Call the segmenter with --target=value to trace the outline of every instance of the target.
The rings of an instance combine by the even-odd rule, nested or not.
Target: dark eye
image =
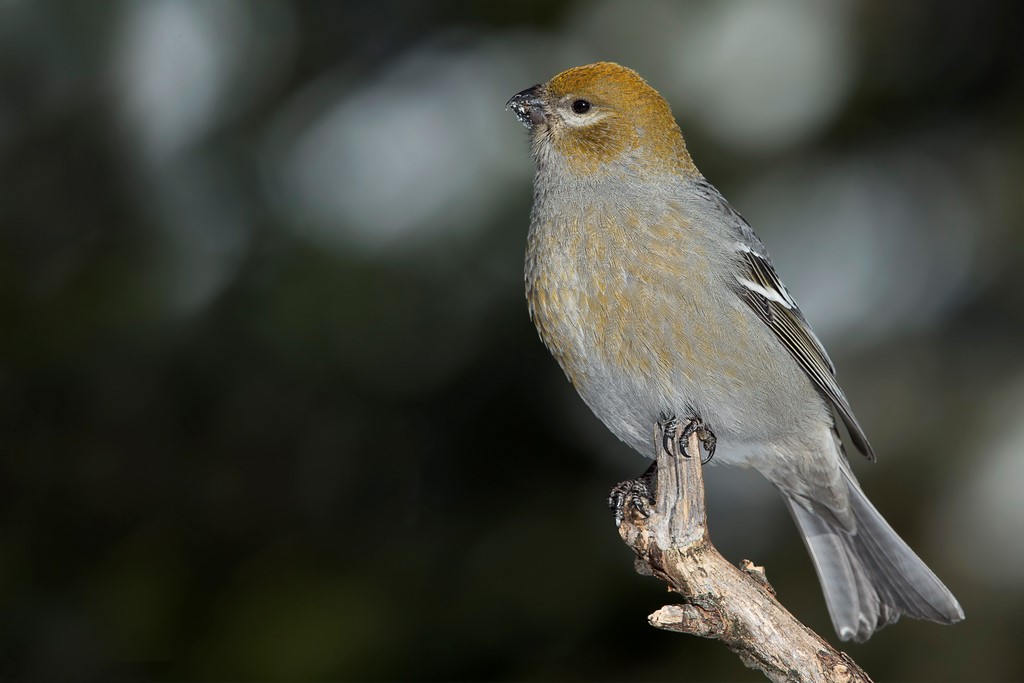
[[[584,114],[588,112],[591,108],[591,103],[586,100],[578,99],[573,102],[571,106],[574,113],[579,114]]]

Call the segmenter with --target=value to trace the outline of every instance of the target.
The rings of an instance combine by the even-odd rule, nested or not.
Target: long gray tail
[[[851,476],[847,475],[850,502],[857,529],[851,532],[805,508],[799,501],[783,492],[788,506],[799,527],[819,577],[832,621],[840,639],[862,642],[883,626],[897,621],[902,615],[946,624],[958,622],[964,618],[962,609],[954,596],[897,534],[874,507]]]

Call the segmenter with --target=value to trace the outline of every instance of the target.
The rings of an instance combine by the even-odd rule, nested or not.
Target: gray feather
[[[836,381],[834,365],[798,306],[779,279],[766,248],[740,213],[733,209],[713,185],[701,178],[690,183],[696,194],[712,204],[724,219],[724,226],[731,232],[737,246],[737,255],[742,276],[735,284],[734,290],[778,338],[819,390],[836,409],[848,431],[856,448],[873,462],[876,456],[844,393]],[[764,296],[761,292],[768,292],[772,298]]]
[[[877,630],[905,616],[943,623],[956,623],[965,617],[958,602],[938,578],[893,530],[865,496],[851,474],[845,471],[849,492],[849,499],[856,529],[848,532],[827,515],[816,514],[812,507],[788,494],[785,499],[805,541],[821,583],[830,615],[837,632],[843,640],[865,641]]]

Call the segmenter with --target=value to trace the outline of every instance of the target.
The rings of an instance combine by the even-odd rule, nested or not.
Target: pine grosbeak
[[[780,281],[765,248],[747,223],[697,170],[666,101],[635,72],[610,62],[573,68],[514,96],[508,104],[528,128],[536,170],[525,274],[530,313],[542,339],[585,402],[615,435],[644,455],[652,456],[651,428],[665,414],[700,420],[717,436],[718,462],[757,469],[780,490],[812,556],[835,628],[842,639],[866,640],[874,631],[904,615],[944,623],[960,621],[964,613],[952,594],[894,531],[867,499],[849,467],[832,411],[845,423],[852,446],[872,460],[874,452],[836,380],[833,364],[792,297]]]

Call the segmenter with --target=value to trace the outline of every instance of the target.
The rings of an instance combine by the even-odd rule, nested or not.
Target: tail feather
[[[862,642],[883,626],[897,621],[901,615],[943,623],[954,623],[963,619],[963,611],[953,595],[889,525],[866,497],[851,475],[847,475],[850,505],[856,525],[854,532],[843,529],[837,522],[818,515],[789,494],[784,497],[800,529],[820,580],[832,621],[841,639]]]

